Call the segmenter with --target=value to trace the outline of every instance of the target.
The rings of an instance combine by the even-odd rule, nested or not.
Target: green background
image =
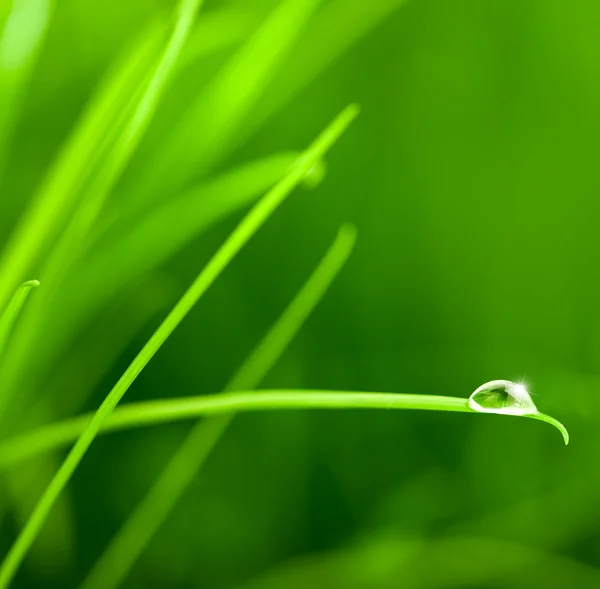
[[[318,35],[319,14],[333,3],[323,0],[239,127],[239,139],[207,177],[272,153],[303,149],[348,102],[360,103],[362,114],[327,156],[327,178],[313,190],[299,188],[223,274],[132,387],[125,401],[218,392],[309,276],[343,221],[356,223],[359,241],[347,266],[265,382],[265,387],[322,388],[467,396],[483,382],[499,378],[527,382],[540,409],[564,421],[573,441],[566,449],[556,431],[532,420],[442,413],[328,412],[269,413],[239,417],[126,580],[125,587],[287,588],[490,587],[599,587],[600,574],[600,442],[598,423],[600,363],[598,154],[600,150],[600,4],[595,0],[376,0],[348,0],[348,9],[377,14],[372,26],[288,100],[279,99],[305,64],[319,59],[344,25]],[[40,52],[4,133],[8,148],[0,183],[0,245],[4,243],[106,71],[152,18],[170,22],[171,2],[80,0],[56,3]],[[95,442],[15,582],[15,587],[76,587],[191,427],[185,423],[111,435]],[[51,353],[53,341],[42,328],[23,387],[56,400],[55,419],[94,409],[189,283],[242,216],[241,210],[219,221],[148,275],[118,293],[48,366],[37,369],[35,355]],[[197,21],[223,10],[241,25],[231,40],[177,73],[142,144],[112,196],[106,215],[136,200],[135,189],[157,165],[156,151],[194,99],[279,2],[214,0],[203,7]],[[0,545],[4,553],[38,495],[55,464],[47,459],[16,469],[23,493],[20,506],[3,499]],[[162,171],[148,210],[172,196],[168,169]],[[75,409],[69,398],[76,395],[80,376],[91,392]],[[44,320],[57,330],[70,311],[67,305]],[[22,278],[37,277],[37,263]],[[270,102],[279,107],[263,121]]]

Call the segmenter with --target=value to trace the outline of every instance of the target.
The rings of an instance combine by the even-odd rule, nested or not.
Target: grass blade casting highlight
[[[177,59],[191,29],[196,14],[203,0],[182,0],[176,12],[177,18],[171,35],[158,57],[146,87],[140,97],[136,99],[131,113],[126,118],[124,127],[115,141],[106,140],[111,144],[111,149],[94,176],[92,184],[80,199],[78,205],[58,241],[51,251],[43,267],[43,274],[49,277],[50,291],[49,299],[55,294],[55,289],[65,282],[70,268],[80,253],[85,241],[112,190],[142,138],[156,110]],[[16,342],[8,373],[3,375],[3,385],[9,398],[14,396],[31,352],[29,334],[40,331],[40,324],[44,318],[45,309],[40,304],[28,318],[23,339]],[[57,197],[59,202],[68,200],[69,191],[59,191],[55,194],[51,191],[42,193],[45,197],[35,211],[39,213],[50,208],[53,214],[60,208],[56,203]],[[153,38],[142,38],[142,49],[148,49]],[[48,225],[47,219],[43,215],[41,223]],[[125,63],[131,68],[137,59],[132,63]],[[107,105],[116,106],[109,100]],[[0,411],[0,421],[4,417]],[[23,247],[17,252],[22,253]],[[136,50],[134,57],[138,58]]]
[[[362,392],[311,390],[266,390],[262,391],[248,391],[196,397],[167,399],[128,404],[117,409],[103,424],[102,430],[106,432],[173,422],[205,415],[218,415],[230,413],[283,410],[331,409],[426,410],[480,414],[469,407],[467,398],[374,392]],[[67,445],[77,438],[88,425],[92,416],[88,414],[39,429],[35,432],[11,440],[0,447],[0,468],[6,468],[24,459],[52,449]],[[569,439],[567,429],[555,419],[542,414],[517,416],[540,420],[555,426],[562,433],[565,444]]]
[[[54,7],[54,0],[15,0],[3,29],[0,22],[0,87],[2,91],[0,95],[0,177],[2,176],[8,144],[10,140],[22,106],[22,91],[28,82],[41,47],[44,41]]]
[[[5,311],[0,317],[0,358],[1,360],[8,339],[15,323],[19,316],[29,294],[32,288],[36,288],[41,284],[36,280],[32,280],[20,285]]]
[[[122,583],[138,558],[191,483],[232,420],[234,414],[225,414],[198,422],[169,462],[142,501],[118,532],[82,584],[80,589],[113,589]],[[281,356],[315,307],[347,260],[355,241],[355,229],[351,226],[345,226],[340,229],[338,236],[315,271],[269,332],[226,386],[226,390],[256,387]]]
[[[222,219],[253,203],[286,174],[299,155],[290,153],[270,156],[227,172],[180,195],[171,197],[168,202],[140,218],[127,216],[103,236],[96,250],[77,268],[78,282],[59,304],[62,312],[56,314],[62,319],[54,330],[57,334],[54,339],[53,348],[64,345],[75,330],[86,324],[107,302],[112,300],[133,281],[141,279],[149,274],[204,231]]]
[[[0,589],[7,587],[42,527],[54,503],[66,485],[105,421],[137,377],[195,304],[253,235],[311,168],[333,144],[358,114],[358,108],[352,104],[339,115],[298,160],[288,175],[262,198],[245,217],[216,253],[122,376],[82,432],[77,442],[48,486],[25,526],[0,567]]]
[[[265,92],[269,82],[282,65],[288,53],[321,0],[286,0],[280,2],[264,22],[220,71],[215,78],[186,111],[174,130],[160,147],[156,157],[156,165],[149,169],[136,185],[136,196],[144,201],[148,194],[160,194],[169,187],[164,186],[165,171],[169,170],[170,189],[183,187],[193,176],[214,166],[237,141],[238,133],[247,121],[259,99]]]
[[[107,129],[111,129],[125,107],[125,103],[138,88],[146,73],[146,66],[159,40],[158,31],[153,27],[137,44],[131,54],[111,72],[104,82],[43,180],[37,192],[10,239],[0,258],[0,308],[10,296],[9,285],[19,281],[20,273],[26,272],[59,230],[81,187],[104,152]]]

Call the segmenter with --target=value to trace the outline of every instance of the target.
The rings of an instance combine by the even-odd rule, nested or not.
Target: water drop
[[[474,391],[468,400],[468,405],[470,409],[477,412],[521,416],[545,422],[557,428],[562,434],[565,444],[569,444],[569,434],[564,425],[554,418],[543,413],[539,412],[529,393],[524,385],[506,380],[493,380],[482,385]]]
[[[538,410],[526,388],[521,384],[516,383],[506,380],[495,380],[486,383],[477,388],[470,397],[468,401],[469,407],[474,410],[480,412],[494,413],[516,415],[534,415],[538,413]]]
[[[323,160],[318,160],[306,173],[302,181],[304,186],[309,189],[313,189],[320,185],[324,179],[326,175],[327,171],[327,166]]]

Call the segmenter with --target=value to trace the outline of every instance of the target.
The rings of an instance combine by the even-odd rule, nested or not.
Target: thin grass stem
[[[282,390],[249,391],[194,397],[165,399],[130,404],[119,408],[102,425],[102,433],[174,422],[204,416],[246,412],[268,411],[330,409],[347,410],[352,409],[423,410],[483,414],[469,407],[467,398],[375,392],[360,392],[321,390]],[[87,414],[48,426],[5,442],[0,447],[0,468],[9,468],[25,459],[72,443],[89,424],[93,415]],[[543,414],[529,415],[519,415],[507,414],[512,417],[524,417],[543,421],[555,426],[563,435],[564,442],[568,443],[568,434],[565,427],[552,417]]]
[[[120,585],[150,541],[191,483],[232,421],[234,414],[224,414],[200,421],[194,427],[152,486],[147,494],[111,541],[82,584],[80,589],[113,589]],[[350,255],[355,241],[355,228],[346,224],[341,228],[335,241],[309,279],[272,328],[242,365],[226,386],[226,391],[257,386],[281,356],[322,297]]]
[[[104,423],[137,377],[197,302],[237,254],[312,167],[334,143],[358,114],[357,105],[351,105],[344,110],[300,157],[288,175],[263,197],[245,217],[219,249],[147,343],[105,399],[92,418],[86,424],[77,441],[45,491],[25,526],[0,566],[0,589],[6,589],[43,525],[53,505],[65,487]]]
[[[17,290],[4,312],[0,317],[0,359],[1,359],[11,332],[14,325],[20,314],[28,296],[32,289],[37,287],[41,284],[36,280],[31,280],[22,284]]]

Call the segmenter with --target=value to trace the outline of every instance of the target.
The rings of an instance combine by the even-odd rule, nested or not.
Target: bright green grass
[[[197,397],[175,398],[128,404],[118,408],[103,424],[102,431],[110,432],[194,418],[199,416],[262,411],[323,409],[421,410],[481,414],[469,407],[466,398],[379,392],[335,391],[311,390],[267,390],[255,392],[242,391]],[[52,425],[10,441],[1,447],[0,467],[7,468],[25,459],[47,451],[67,445],[77,439],[89,425],[92,415],[83,415],[76,418]],[[569,441],[569,435],[565,427],[552,417],[544,414],[518,416],[542,421],[554,426],[561,432],[566,445]]]
[[[82,589],[102,588],[109,589],[116,587],[123,581],[139,556],[197,474],[219,440],[227,430],[234,417],[233,413],[201,421],[196,425],[159,476],[150,490],[113,539],[82,585]],[[309,279],[275,324],[226,385],[225,390],[257,387],[286,349],[345,263],[354,245],[355,239],[355,229],[351,226],[343,226],[333,244]]]
[[[119,585],[210,454],[236,412],[321,409],[415,409],[474,413],[463,398],[387,393],[292,390],[253,391],[289,344],[348,257],[354,242],[354,229],[346,225],[312,276],[226,387],[226,394],[117,405],[129,387],[203,294],[286,197],[312,171],[358,113],[356,106],[348,107],[303,154],[276,154],[212,177],[208,176],[245,139],[368,31],[401,4],[404,0],[333,0],[321,6],[320,0],[283,0],[256,29],[251,20],[222,12],[194,25],[201,0],[181,0],[169,29],[166,21],[146,27],[107,76],[44,179],[0,259],[0,362],[0,416],[8,427],[12,398],[28,409],[23,422],[32,417],[45,425],[4,441],[0,446],[0,469],[11,469],[26,459],[76,442],[34,509],[32,514],[0,568],[0,588],[7,587],[35,541],[52,509],[96,436],[104,432],[208,416],[198,423],[134,513],[101,556],[84,583],[85,589],[110,589]],[[251,203],[268,190],[220,248],[128,368],[95,413],[53,423],[53,398],[43,399],[29,412],[29,401],[45,383],[41,376],[58,360],[59,366],[76,369],[77,355],[67,361],[63,354],[91,320],[136,279],[148,279],[152,272],[213,223]],[[51,21],[52,3],[46,0],[17,0],[0,37],[0,174],[10,135],[20,110],[19,94],[25,87]],[[214,50],[240,42],[241,46],[191,102],[183,117],[155,148],[155,164],[122,186],[118,185],[140,145],[173,78]],[[8,341],[29,291],[39,282],[26,282],[10,301],[15,286],[31,269],[41,267],[44,286]],[[525,416],[555,425],[568,443],[568,431],[553,418],[539,413]],[[100,349],[97,359],[102,368],[110,363]],[[45,483],[42,476],[31,483],[34,490]],[[82,379],[73,379],[79,388],[91,390]],[[118,341],[114,347],[116,355],[126,342]],[[41,329],[48,315],[52,329]],[[38,370],[38,380],[23,377]],[[39,337],[47,345],[35,347]],[[116,340],[124,334],[115,329]]]
[[[357,115],[359,110],[353,105],[344,110],[304,153],[300,156],[287,176],[270,191],[255,205],[217,252],[141,351],[109,394],[84,430],[43,495],[26,525],[0,567],[0,587],[7,587],[44,523],[54,503],[66,485],[105,421],[136,378],[201,297],[239,251],[315,164],[319,161]]]
[[[17,290],[12,299],[0,317],[0,358],[1,358],[14,325],[18,318],[29,295],[30,291],[40,285],[39,281],[35,280],[31,280],[22,284]]]

